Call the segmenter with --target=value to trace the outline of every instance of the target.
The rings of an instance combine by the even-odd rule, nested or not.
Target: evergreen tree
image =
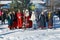
[[[29,5],[30,0],[12,0],[12,3],[10,5],[10,9],[13,10],[19,9],[22,10],[28,8],[28,3]]]

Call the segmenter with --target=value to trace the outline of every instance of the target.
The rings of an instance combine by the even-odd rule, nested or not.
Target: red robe
[[[30,20],[30,16],[25,16],[25,27],[27,28],[31,28],[32,26],[32,21]]]
[[[22,13],[17,12],[17,21],[18,25],[17,23],[18,28],[22,28],[23,24],[23,17]]]

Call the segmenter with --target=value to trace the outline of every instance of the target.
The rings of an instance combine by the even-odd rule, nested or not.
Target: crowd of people
[[[38,14],[37,12],[33,11],[31,11],[31,14],[28,9],[23,10],[23,11],[22,13],[20,9],[19,9],[16,11],[12,10],[14,11],[9,11],[8,13],[1,11],[0,12],[0,21],[2,18],[2,25],[4,21],[5,24],[5,19],[9,20],[8,21],[8,27],[10,30],[15,29],[19,29],[24,28],[24,29],[28,28],[39,29],[37,28],[46,29],[48,27],[50,29],[54,28],[53,27],[53,13],[51,12],[45,13],[43,10],[42,12]],[[35,15],[40,15],[38,17]],[[48,26],[45,25],[48,24]]]

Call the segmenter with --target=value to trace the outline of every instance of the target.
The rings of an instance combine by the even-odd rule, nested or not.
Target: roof
[[[11,1],[0,1],[0,4],[7,4],[13,2]]]
[[[32,0],[29,2],[34,3],[39,3],[44,4],[46,2],[42,1],[38,0],[39,1],[35,0]]]
[[[0,0],[1,1],[13,1],[11,0]]]
[[[12,2],[13,1],[0,1],[0,4],[8,4]],[[17,2],[21,3],[23,2],[19,1]]]

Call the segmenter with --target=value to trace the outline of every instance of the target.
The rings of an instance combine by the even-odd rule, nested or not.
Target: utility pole
[[[50,0],[51,11],[53,12],[54,10],[54,0]]]
[[[48,11],[48,0],[46,0],[47,9]]]

